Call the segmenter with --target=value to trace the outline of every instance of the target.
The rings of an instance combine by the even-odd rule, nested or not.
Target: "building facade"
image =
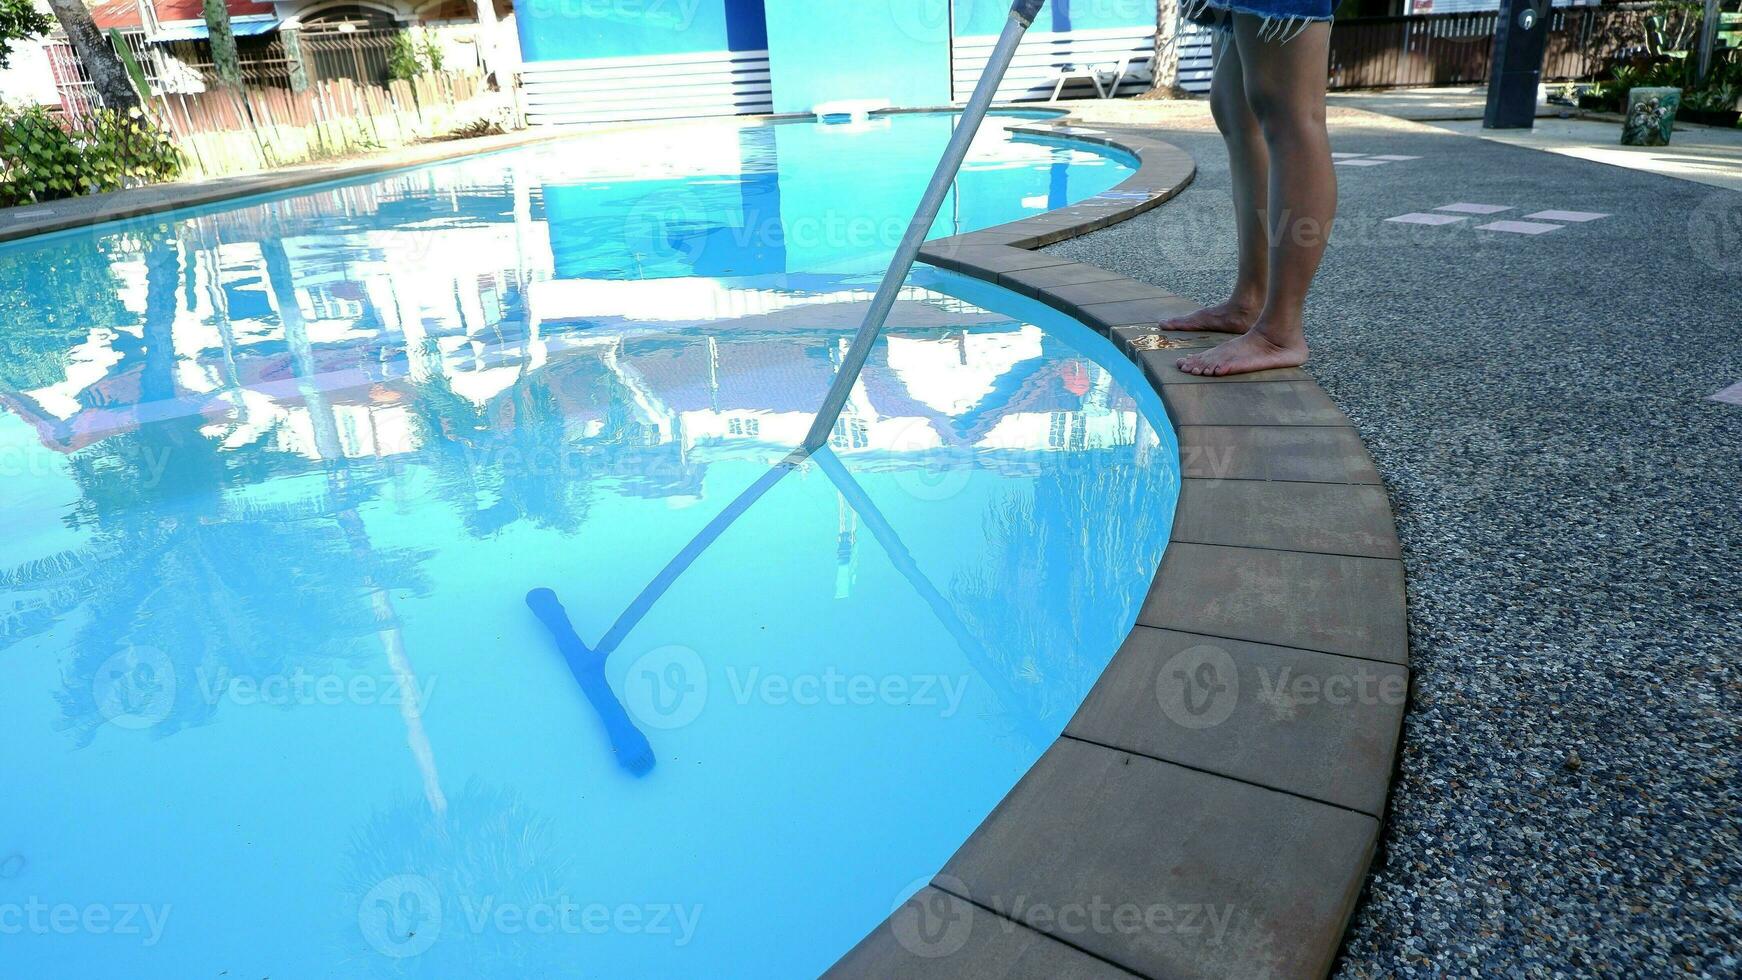
[[[521,0],[516,7],[528,117],[536,124],[773,112],[810,112],[819,104],[844,100],[880,101],[899,106],[934,106],[964,99],[973,85],[1007,16],[1009,0],[875,0],[849,3],[812,0],[645,0],[589,3],[576,0]],[[1157,14],[1155,0],[1052,0],[1030,32],[999,95],[1010,100],[1047,98],[1053,93],[1061,68],[1093,66],[1119,69],[1121,93],[1148,88]],[[1093,93],[1093,83],[1083,76],[1069,81],[1065,95]]]

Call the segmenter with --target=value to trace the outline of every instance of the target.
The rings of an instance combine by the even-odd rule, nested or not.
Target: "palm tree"
[[[84,607],[58,693],[59,726],[78,746],[88,745],[115,715],[117,694],[131,716],[136,702],[152,702],[151,735],[161,737],[211,721],[218,706],[207,694],[237,677],[285,676],[304,663],[363,662],[365,639],[382,634],[382,610],[357,598],[388,585],[418,589],[414,558],[359,550],[334,510],[357,498],[356,492],[302,500],[261,500],[246,492],[262,472],[287,472],[307,465],[299,455],[273,448],[270,431],[251,444],[226,446],[198,411],[159,417],[141,412],[137,424],[67,458],[68,474],[79,489],[79,499],[66,516],[67,527],[85,538],[83,546],[0,571],[0,650],[51,630]],[[127,345],[117,375],[137,379],[139,405],[166,405],[189,395],[178,386],[174,330],[182,271],[171,228],[142,230],[146,277],[146,305],[140,340]],[[178,682],[158,687],[166,672]],[[155,676],[134,676],[142,666]]]
[[[225,0],[203,0],[203,16],[208,28],[209,40],[218,83],[221,87],[232,90],[241,90],[242,84],[238,50]]]
[[[1179,0],[1157,0],[1157,27],[1154,58],[1152,65],[1153,76],[1152,87],[1157,90],[1172,92],[1178,88],[1179,36],[1182,25]]]
[[[123,112],[140,106],[140,100],[117,53],[99,31],[83,0],[48,0],[48,4],[69,40],[80,62],[106,108]]]
[[[1165,474],[1133,479],[1144,436],[1136,444],[1084,449],[1055,463],[1035,479],[1030,493],[1011,493],[989,506],[983,524],[989,550],[985,561],[975,570],[959,573],[950,587],[963,620],[988,652],[993,651],[1005,676],[999,680],[1024,694],[1021,706],[1026,716],[1058,730],[1089,692],[1135,615],[1144,593],[1131,591],[1131,583],[1151,581],[1167,531],[1151,498]]]
[[[345,852],[338,930],[345,938],[337,971],[346,976],[376,976],[404,980],[413,977],[552,977],[581,975],[572,935],[536,935],[468,927],[467,914],[480,906],[552,911],[582,900],[575,889],[573,857],[560,838],[557,823],[534,809],[514,788],[473,778],[462,787],[446,810],[432,813],[418,798],[402,796],[375,810],[369,820],[353,832]],[[421,936],[424,951],[414,957],[396,958],[388,952]]]

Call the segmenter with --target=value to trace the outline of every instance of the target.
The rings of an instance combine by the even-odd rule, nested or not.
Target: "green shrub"
[[[182,171],[182,156],[170,138],[136,110],[126,113],[98,109],[84,129],[71,129],[42,107],[10,108],[0,106],[0,206],[13,206],[120,189],[174,178]]]
[[[438,72],[443,70],[445,57],[441,48],[434,36],[426,32],[422,37],[421,52],[426,72]]]
[[[388,74],[391,79],[409,80],[423,74],[441,71],[444,66],[444,55],[435,38],[426,32],[405,31],[394,35],[388,55]]]
[[[0,207],[79,195],[82,154],[71,133],[40,106],[15,110],[0,107]]]
[[[1717,84],[1695,92],[1684,94],[1683,105],[1691,109],[1716,112],[1731,111],[1735,109],[1739,98],[1742,98],[1742,89],[1732,85]]]
[[[104,111],[97,115],[93,125],[86,131],[85,164],[91,179],[104,190],[135,186],[172,179],[180,174],[183,164],[181,153],[167,133],[139,114]]]
[[[53,25],[47,16],[35,7],[30,0],[0,0],[0,69],[8,68],[10,56],[13,52],[12,41],[27,40],[49,33]]]
[[[1672,59],[1652,65],[1640,83],[1646,87],[1689,88],[1689,75],[1691,66],[1687,58]]]

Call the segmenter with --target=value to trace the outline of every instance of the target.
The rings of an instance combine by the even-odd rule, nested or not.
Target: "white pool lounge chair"
[[[1099,97],[1103,100],[1114,96],[1128,73],[1132,56],[1128,54],[1118,61],[1087,66],[1079,65],[1067,65],[1057,69],[1055,88],[1050,101],[1057,102],[1067,81],[1086,78],[1094,85]]]

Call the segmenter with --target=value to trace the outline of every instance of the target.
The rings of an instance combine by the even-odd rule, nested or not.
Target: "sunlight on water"
[[[1085,328],[1016,295],[922,267],[911,279],[825,453],[796,466],[784,462],[807,428],[954,118],[933,114],[856,127],[703,125],[610,134],[498,154],[291,197],[0,246],[0,473],[5,487],[0,574],[0,976],[321,977],[790,976],[822,971],[949,856],[1061,730],[1133,621],[1171,527],[1178,452],[1157,399],[1131,365]],[[1014,141],[997,129],[981,136],[935,233],[983,227],[1102,192],[1130,172],[1122,162],[1076,148]]]

